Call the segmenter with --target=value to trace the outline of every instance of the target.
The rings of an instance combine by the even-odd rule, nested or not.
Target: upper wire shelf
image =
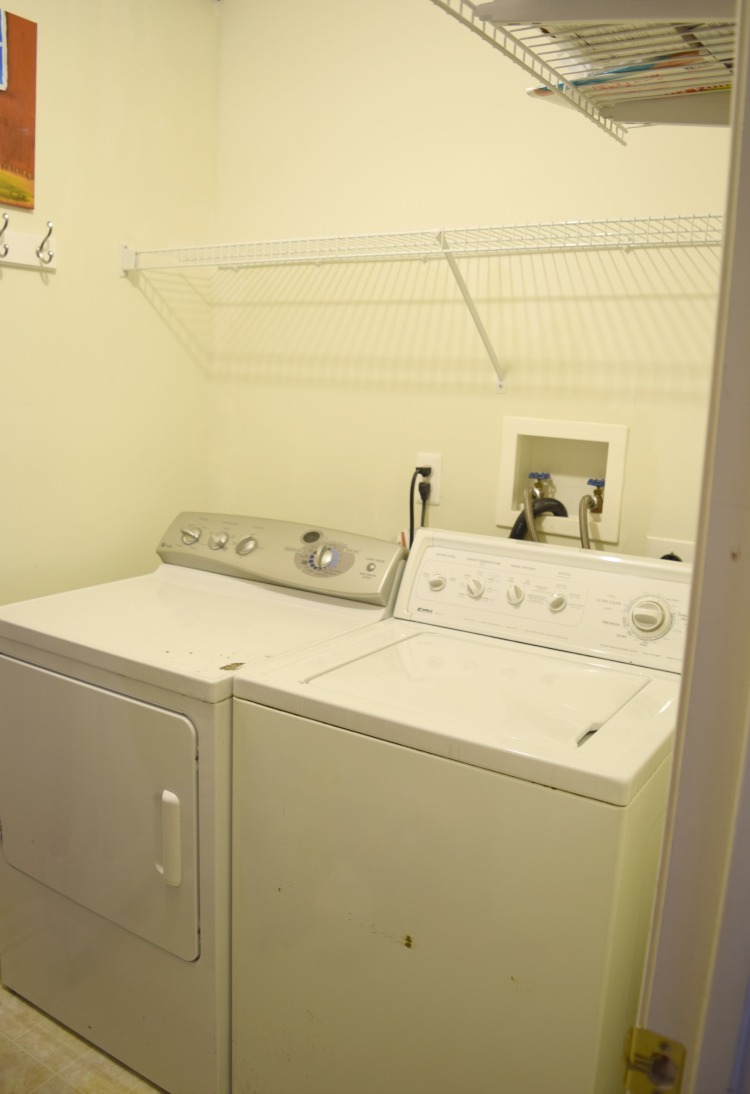
[[[722,0],[660,0],[646,4],[639,0],[621,0],[612,7],[622,13],[619,20],[607,20],[607,3],[582,0],[562,3],[557,0],[498,0],[477,4],[464,0],[431,0],[435,4],[485,40],[536,79],[529,95],[567,104],[582,113],[620,143],[625,143],[627,126],[660,123],[727,124],[734,66],[735,30],[732,4]],[[573,18],[563,21],[558,17],[568,9]],[[706,9],[713,9],[712,21],[705,20]],[[586,18],[574,21],[580,11]]]
[[[122,272],[176,268],[220,267],[235,268],[289,265],[408,260],[426,260],[450,256],[454,258],[567,251],[722,245],[724,217],[719,214],[694,214],[663,217],[580,220],[381,234],[190,246],[137,251],[125,246],[121,249]]]

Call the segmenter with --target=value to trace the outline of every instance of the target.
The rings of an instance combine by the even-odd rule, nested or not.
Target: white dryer
[[[233,678],[239,666],[371,624],[390,613],[402,564],[402,548],[385,542],[308,525],[221,514],[183,513],[171,524],[157,550],[162,562],[151,574],[0,608],[0,970],[4,984],[118,1059],[174,1094],[226,1094],[230,1086],[230,847]]]
[[[623,1045],[637,1006],[661,843],[687,617],[689,570],[683,566],[469,535],[420,531],[410,555],[393,617],[361,632],[239,673],[235,681],[233,992],[233,1089],[263,1094],[614,1094],[623,1089]]]

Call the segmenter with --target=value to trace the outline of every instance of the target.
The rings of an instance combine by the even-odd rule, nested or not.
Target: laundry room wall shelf
[[[527,72],[536,81],[528,94],[571,106],[623,145],[628,127],[652,124],[691,124],[728,125],[735,52],[735,6],[732,0],[494,0],[488,3],[473,3],[468,0],[431,0],[435,4]]]
[[[722,246],[724,222],[722,214],[693,214],[659,217],[561,221],[350,236],[340,236],[185,246],[140,250],[121,244],[120,263],[122,276],[150,271],[213,268],[217,270],[305,265],[441,260],[447,262],[496,373],[499,391],[504,387],[504,372],[460,268],[459,260],[521,255],[565,253],[571,251],[629,251],[638,249],[712,247]]]

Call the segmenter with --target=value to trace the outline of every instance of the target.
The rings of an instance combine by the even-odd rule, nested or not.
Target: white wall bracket
[[[448,244],[445,233],[441,231],[439,235],[440,245],[456,282],[479,334],[497,377],[498,385],[498,391],[503,391],[505,382],[503,370],[472,297],[470,291]]]

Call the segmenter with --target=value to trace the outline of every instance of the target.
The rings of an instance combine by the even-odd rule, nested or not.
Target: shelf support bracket
[[[497,377],[497,389],[502,392],[505,386],[505,374],[475,304],[465,280],[457,264],[456,259],[449,246],[444,232],[440,232],[438,237],[441,249],[465,302],[469,312],[485,348]]]

